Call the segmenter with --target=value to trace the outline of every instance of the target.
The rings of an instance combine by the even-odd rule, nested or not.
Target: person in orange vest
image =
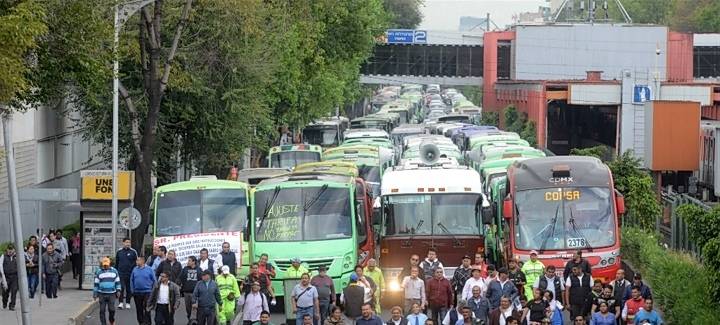
[[[644,298],[640,295],[641,288],[637,286],[633,286],[631,289],[631,299],[626,301],[622,311],[622,317],[623,321],[627,324],[634,324],[635,316],[644,305]]]

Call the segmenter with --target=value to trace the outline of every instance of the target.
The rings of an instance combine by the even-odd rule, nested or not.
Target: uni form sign
[[[112,171],[108,170],[85,170],[81,172],[82,193],[81,200],[112,200]],[[134,171],[118,171],[118,192],[117,194],[118,200],[130,200],[134,195]]]

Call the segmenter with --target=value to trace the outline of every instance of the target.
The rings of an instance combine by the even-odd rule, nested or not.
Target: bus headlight
[[[392,280],[388,283],[388,287],[389,291],[396,292],[401,291],[402,289],[398,280]]]
[[[353,265],[352,264],[352,258],[351,254],[353,253],[348,253],[347,255],[346,253],[343,259],[343,264],[342,266],[343,270],[349,270],[353,268],[355,266]]]
[[[616,263],[616,258],[614,257],[610,257],[607,261],[608,265],[612,265]]]

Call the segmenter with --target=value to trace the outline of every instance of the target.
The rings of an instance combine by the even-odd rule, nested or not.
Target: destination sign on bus
[[[555,191],[549,191],[544,193],[545,201],[574,201],[579,200],[581,196],[581,192],[578,190],[557,190]]]

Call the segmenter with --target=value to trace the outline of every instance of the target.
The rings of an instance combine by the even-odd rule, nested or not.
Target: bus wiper
[[[275,187],[273,192],[271,196],[267,199],[266,198],[265,207],[262,216],[258,223],[257,229],[260,229],[269,212],[271,206],[273,205],[277,198],[281,189],[279,185]]]
[[[320,189],[315,196],[310,200],[306,201],[303,210],[304,211],[306,212],[313,204],[317,202],[322,195],[327,189],[328,188],[328,184],[323,184]]]
[[[590,245],[588,240],[587,239],[577,228],[574,217],[573,216],[572,209],[570,209],[570,216],[569,223],[571,224],[573,231],[581,237],[589,251],[592,253],[593,249]]]
[[[405,246],[409,246],[415,235],[418,229],[423,225],[424,221],[424,220],[420,219],[418,223],[415,228],[412,229],[412,231],[411,235],[405,243]]]
[[[552,220],[552,225],[550,234],[547,235],[544,239],[539,250],[541,254],[545,251],[545,247],[549,238],[553,236],[555,231],[560,205],[559,203],[558,205],[555,214],[554,218]]]
[[[453,241],[453,245],[460,246],[462,246],[462,244],[445,226],[441,223],[443,222],[438,222],[437,224],[441,229],[441,230],[450,236]]]

